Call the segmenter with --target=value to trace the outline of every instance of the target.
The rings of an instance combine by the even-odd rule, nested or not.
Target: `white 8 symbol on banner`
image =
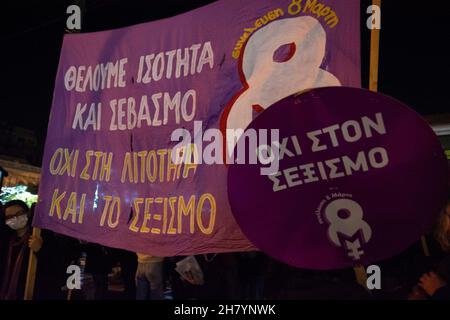
[[[242,54],[242,74],[248,87],[232,104],[228,114],[224,115],[225,119],[225,129],[245,129],[253,119],[253,109],[260,111],[268,108],[276,102],[290,95],[312,88],[335,86],[341,86],[340,81],[331,73],[321,68],[326,48],[326,32],[318,20],[312,17],[306,16],[273,21],[254,33],[249,39]],[[283,47],[289,48],[288,54],[280,59],[276,58],[276,52]],[[228,151],[231,155],[235,145],[235,141],[227,141]]]
[[[368,223],[363,220],[363,209],[356,201],[349,199],[337,199],[328,204],[325,210],[325,216],[328,222],[329,222],[328,235],[330,239],[335,245],[342,246],[339,236],[341,234],[348,238],[353,237],[359,231],[361,231],[363,239],[363,243],[367,243],[370,239],[372,235],[372,231]],[[355,260],[359,260],[361,256],[364,252],[361,248],[361,243],[359,238],[352,241],[345,239],[344,242],[344,246],[348,251],[348,255]],[[346,217],[340,217],[338,213],[343,213],[347,215]]]

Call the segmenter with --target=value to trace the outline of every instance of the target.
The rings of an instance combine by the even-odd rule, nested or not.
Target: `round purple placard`
[[[430,127],[419,115],[402,103],[387,96],[356,88],[333,87],[312,90],[295,97],[289,97],[271,106],[253,121],[244,133],[257,133],[259,142],[246,150],[250,154],[259,152],[261,161],[272,157],[273,163],[241,164],[230,164],[228,176],[228,193],[234,216],[246,236],[259,248],[271,256],[296,267],[316,269],[336,269],[373,263],[396,255],[418,240],[429,230],[445,201],[449,176],[446,158],[438,139]],[[261,168],[271,168],[270,175],[262,175]],[[261,138],[266,133],[267,143]]]

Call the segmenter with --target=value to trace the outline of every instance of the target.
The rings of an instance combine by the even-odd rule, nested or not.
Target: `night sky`
[[[40,154],[44,143],[52,99],[54,83],[66,20],[66,7],[75,2],[66,0],[52,1],[21,1],[1,1],[1,26],[0,30],[1,44],[1,89],[0,93],[1,121],[13,126],[19,126],[31,129],[36,133],[40,147]],[[380,91],[395,97],[407,103],[423,115],[450,112],[450,104],[447,94],[450,90],[450,54],[448,50],[450,37],[450,11],[443,6],[449,1],[426,1],[382,0],[382,21],[380,57]],[[185,12],[215,1],[199,0],[132,1],[106,0],[87,0],[83,24],[83,32],[106,30],[164,18]],[[369,59],[369,31],[365,26],[367,16],[364,11],[372,1],[362,0],[362,72],[363,86],[367,87]],[[1,155],[6,150],[0,150]]]

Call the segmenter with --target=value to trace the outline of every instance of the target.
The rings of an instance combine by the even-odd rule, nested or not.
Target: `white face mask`
[[[28,221],[28,219],[27,215],[24,214],[17,217],[14,217],[6,221],[6,225],[10,227],[10,228],[14,230],[18,230],[24,228],[26,225]]]

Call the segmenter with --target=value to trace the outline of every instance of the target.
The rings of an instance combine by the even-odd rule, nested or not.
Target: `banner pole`
[[[378,83],[379,61],[379,51],[380,33],[380,29],[372,28],[371,31],[370,57],[369,90],[376,92],[378,91]],[[367,274],[365,268],[361,265],[360,265],[353,268],[357,282],[365,288],[367,288]],[[381,0],[372,0],[372,5],[375,5],[381,8]]]
[[[30,248],[30,251],[27,272],[27,276],[25,285],[24,300],[32,300],[33,298],[36,274],[37,264],[37,258],[35,253]],[[40,237],[41,232],[40,228],[33,227],[32,237]]]
[[[427,242],[427,240],[425,236],[422,236],[421,239],[421,243],[424,254],[426,257],[430,257],[430,253],[429,248]]]
[[[364,287],[367,291],[367,274],[365,269],[362,265],[358,265],[353,268],[355,275],[357,283]]]
[[[369,90],[376,92],[378,91],[379,63],[379,51],[380,33],[380,29],[372,28],[371,33],[370,59],[370,67]],[[381,0],[372,0],[372,5],[375,5],[381,8]]]

